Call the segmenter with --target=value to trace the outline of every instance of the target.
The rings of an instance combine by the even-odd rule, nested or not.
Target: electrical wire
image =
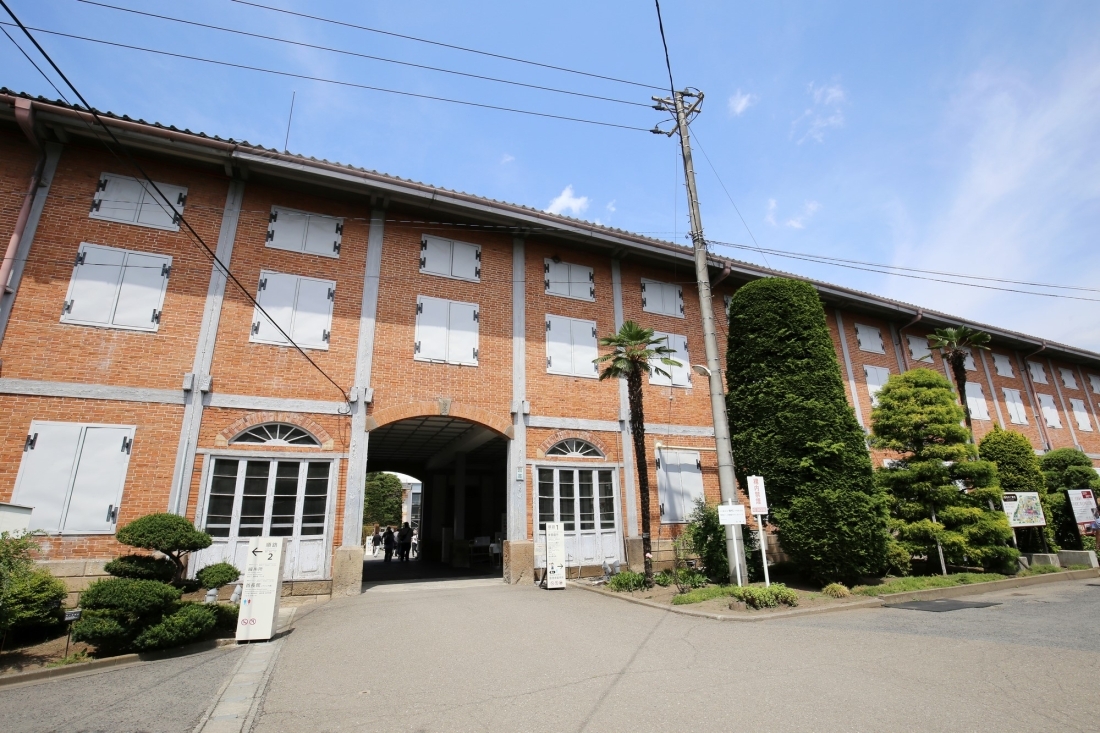
[[[549,69],[609,81],[650,89],[662,90],[662,87],[622,79],[514,57],[479,50],[398,33],[294,11],[242,0],[232,0],[232,2],[265,10],[360,30],[465,52]]]
[[[647,128],[533,111],[437,96],[384,88],[347,81],[331,79],[218,60],[93,38],[35,27],[28,27],[31,30],[55,36],[69,38],[104,45],[228,67],[299,79],[435,101],[439,101],[473,107],[574,122],[606,127],[650,132]],[[11,25],[1,21],[0,25]]]
[[[318,372],[340,392],[349,410],[351,402],[350,397],[345,390],[314,361],[279,325],[266,311],[208,245],[169,199],[121,143],[110,128],[105,124],[98,114],[26,27],[18,18],[4,0],[0,0],[0,4],[62,80],[80,101],[112,140],[117,147],[168,207],[157,201],[162,210],[177,218],[184,225],[191,236],[201,247],[227,278],[232,281],[257,309]],[[118,153],[104,142],[105,147],[118,159]]]
[[[266,35],[193,21],[87,0],[76,0],[85,4],[212,30],[344,55],[482,80],[591,99],[648,108],[652,105],[643,103],[510,80],[382,57],[357,52]]]
[[[655,0],[656,9],[659,25],[660,34],[664,51],[664,55],[669,78],[669,89],[671,94],[675,97],[675,86],[672,73],[669,53],[660,9],[659,0]]]

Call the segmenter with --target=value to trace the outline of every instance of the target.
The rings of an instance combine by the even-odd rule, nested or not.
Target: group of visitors
[[[418,529],[411,528],[409,522],[405,522],[395,533],[391,526],[386,526],[384,533],[376,526],[374,534],[369,540],[372,550],[372,556],[377,556],[380,549],[384,550],[384,561],[388,563],[392,559],[396,548],[399,562],[408,562],[411,556],[416,557],[418,549]]]

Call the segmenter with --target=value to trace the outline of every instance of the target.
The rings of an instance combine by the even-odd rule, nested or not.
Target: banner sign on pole
[[[1041,527],[1047,525],[1038,493],[1034,492],[1015,492],[1003,494],[1003,508],[1011,527]]]
[[[281,593],[286,537],[255,537],[250,539],[246,559],[246,565],[242,580],[243,592],[240,604],[236,637],[237,642],[271,639],[276,630]]]
[[[1075,518],[1077,524],[1090,524],[1096,520],[1098,516],[1097,506],[1095,494],[1092,490],[1068,490],[1067,492],[1073,511]]]
[[[765,483],[763,477],[759,476],[748,476],[748,490],[751,510],[751,514],[756,515],[768,514],[768,509],[765,488]]]
[[[565,565],[566,559],[564,535],[564,524],[560,522],[547,522],[545,526],[546,549],[545,587],[549,589],[562,589],[566,587],[566,580]]]
[[[745,507],[740,504],[720,504],[717,506],[719,517],[720,525],[742,525],[746,524],[746,516]]]

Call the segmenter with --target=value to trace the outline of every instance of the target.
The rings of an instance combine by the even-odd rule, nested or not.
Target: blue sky
[[[762,247],[1098,290],[1061,292],[1100,300],[1100,2],[740,3],[665,1],[663,11],[676,84],[705,91],[704,111],[692,126],[745,220],[743,224],[702,154],[695,154],[707,238],[751,245],[749,230]],[[297,93],[289,150],[685,242],[688,226],[676,143],[657,135],[466,107],[157,56],[44,35],[40,39],[94,106],[120,113],[282,149],[292,90]],[[654,9],[649,2],[341,2],[337,0],[258,0],[267,4],[435,40],[655,85],[668,83]],[[67,0],[8,0],[27,23],[48,29],[355,83],[650,128],[663,117],[651,109],[516,87],[188,27]],[[104,0],[111,4],[368,54],[643,103],[653,91],[287,16],[222,0],[171,3],[158,0]],[[1100,303],[1014,294],[889,276],[719,248],[724,254],[888,296],[980,321],[1100,351]],[[0,85],[53,97],[54,93],[5,37],[0,37]]]

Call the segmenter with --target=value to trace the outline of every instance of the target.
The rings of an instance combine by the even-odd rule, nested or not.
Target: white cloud
[[[730,115],[734,117],[739,116],[756,103],[759,99],[758,95],[750,93],[744,93],[738,88],[735,94],[730,97],[728,101],[728,107]]]
[[[512,162],[516,159],[513,155],[505,153],[500,160],[500,164],[504,165]]]
[[[844,89],[838,84],[824,85],[820,86],[812,82],[807,85],[807,92],[813,104],[792,122],[791,132],[792,138],[797,131],[803,131],[797,142],[799,145],[810,139],[823,143],[826,130],[843,127],[845,120],[841,105],[847,101],[847,95]]]
[[[821,208],[821,204],[815,201],[807,201],[799,215],[791,218],[785,222],[785,226],[792,228],[799,229],[805,228],[806,222]]]
[[[777,222],[775,216],[777,209],[777,201],[774,199],[769,199],[767,205],[767,209],[765,217],[765,221],[772,226],[777,226]]]
[[[550,202],[549,206],[545,210],[546,212],[559,215],[567,212],[573,216],[579,216],[585,212],[589,205],[589,198],[584,196],[579,197],[574,194],[573,186],[571,184],[566,186],[560,194]]]
[[[615,205],[616,201],[613,200],[606,204],[606,209],[609,213],[613,213],[617,210]]]

